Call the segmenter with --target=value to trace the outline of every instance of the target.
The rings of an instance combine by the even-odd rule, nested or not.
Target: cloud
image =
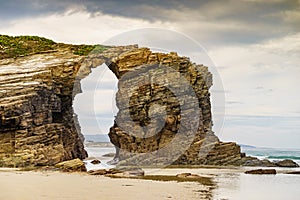
[[[245,115],[227,115],[224,125],[223,133],[218,135],[222,140],[226,141],[230,141],[234,140],[241,144],[252,144],[258,146],[266,147],[289,148],[299,148],[300,144],[300,117],[269,116]],[[285,130],[289,130],[288,132]]]
[[[284,54],[290,57],[299,57],[300,49],[300,33],[298,32],[299,33],[289,34],[281,38],[274,39],[270,39],[268,40],[263,43],[255,45],[258,46],[256,47],[263,49],[261,50],[267,51],[274,54],[280,55]],[[300,21],[300,20],[298,21],[299,23]]]
[[[112,16],[99,13],[96,17],[91,17],[90,13],[85,11],[75,12],[67,12],[57,14],[53,14],[45,16],[23,18],[14,20],[10,22],[9,26],[1,26],[0,29],[1,34],[18,35],[37,35],[49,38],[59,42],[78,44],[86,43],[87,44],[97,44],[102,43],[113,36],[125,31],[135,29],[147,27],[169,27],[170,24],[159,22],[152,23],[141,19],[129,19],[122,17]]]
[[[218,0],[212,1],[198,1],[188,0],[183,2],[178,0],[173,1],[169,0],[163,1],[130,1],[102,0],[104,1],[88,0],[62,1],[54,0],[50,2],[45,0],[33,0],[27,1],[25,5],[21,0],[14,0],[1,2],[0,15],[3,20],[9,20],[14,23],[19,20],[24,21],[27,26],[32,27],[27,21],[41,17],[63,15],[66,23],[62,24],[62,20],[56,19],[57,28],[69,26],[80,27],[88,34],[90,29],[95,29],[94,25],[96,20],[103,19],[99,25],[104,34],[113,35],[111,30],[117,28],[119,30],[126,30],[140,27],[134,21],[143,26],[151,26],[155,24],[159,24],[170,29],[170,25],[179,31],[188,34],[206,46],[215,46],[227,44],[243,44],[258,43],[267,39],[284,37],[287,33],[297,32],[300,30],[299,21],[299,1],[294,0],[286,1],[234,1],[230,0],[222,1]],[[44,34],[52,30],[46,29],[52,25],[41,22],[37,25],[46,28]],[[75,38],[77,30],[71,30]],[[70,32],[65,32],[61,29],[62,33],[70,35]],[[19,27],[26,30],[26,25]],[[87,21],[86,27],[83,21]],[[74,19],[75,14],[79,16]]]
[[[286,116],[298,116],[294,111],[300,109],[299,105],[300,93],[299,85],[300,65],[300,59],[296,54],[300,52],[297,34],[288,36],[280,39],[271,39],[261,43],[258,45],[256,44],[244,46],[231,46],[215,49],[208,52],[210,56],[217,66],[221,63],[224,67],[219,71],[225,90],[231,91],[226,94],[226,102],[237,101],[243,104],[226,104],[226,114],[236,114],[255,115],[258,113],[261,115]]]

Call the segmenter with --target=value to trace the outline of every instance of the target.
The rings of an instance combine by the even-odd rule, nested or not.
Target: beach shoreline
[[[134,199],[145,199],[143,200],[157,199],[211,199],[210,187],[193,182],[179,182],[170,181],[170,182],[123,178],[111,178],[103,176],[93,176],[86,173],[81,173],[77,172],[73,173],[68,173],[49,171],[22,171],[15,169],[2,168],[0,171],[0,189],[1,187],[0,199],[8,199],[12,200],[16,199],[43,199],[47,200],[58,199],[104,199],[111,200]]]
[[[277,168],[277,175],[252,175],[244,174],[245,170],[256,169],[253,167],[222,167],[214,168],[188,168],[144,169],[146,175],[155,175],[174,176],[181,173],[192,173],[204,177],[212,178],[214,185],[208,185],[192,182],[159,181],[127,178],[111,178],[103,176],[93,176],[83,172],[68,173],[55,171],[45,171],[41,170],[29,171],[22,171],[18,169],[8,168],[0,168],[0,189],[1,187],[0,199],[46,199],[108,199],[142,199],[146,200],[155,199],[186,199],[190,200],[197,199],[229,200],[234,199],[264,199],[268,197],[273,197],[270,199],[281,199],[286,196],[287,199],[296,200],[300,194],[298,189],[300,185],[300,175],[287,175],[286,171],[290,171],[293,169]],[[274,191],[278,187],[282,190]],[[290,184],[285,184],[288,180]],[[283,189],[287,192],[282,193]]]

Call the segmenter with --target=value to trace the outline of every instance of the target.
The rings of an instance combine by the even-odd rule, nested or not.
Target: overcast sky
[[[199,57],[192,59],[200,63],[214,65],[221,78],[215,77],[215,83],[221,80],[224,88],[226,112],[224,126],[216,133],[222,140],[267,147],[288,147],[300,148],[300,29],[300,0],[279,0],[203,1],[192,0],[182,1],[177,0],[155,1],[132,1],[126,0],[122,1],[104,0],[100,1],[92,0],[79,1],[57,0],[48,1],[44,0],[12,0],[8,1],[0,1],[0,34],[19,35],[40,35],[61,42],[81,44],[86,43],[91,44],[109,42],[116,43],[117,38],[123,38],[119,34],[124,35],[125,31],[136,30],[127,34],[138,34],[127,41],[142,45],[147,44],[151,38],[153,48],[158,46],[162,49],[179,51],[181,55],[187,55],[193,57],[194,50],[189,51],[182,43],[163,35],[159,39],[141,36],[146,30],[135,32],[139,28],[152,28],[167,30],[183,35],[201,45],[206,51],[212,62],[208,63]],[[83,132],[92,134],[106,132],[104,127],[112,123],[112,111],[116,112],[111,97],[100,100],[95,100],[97,104],[96,114],[102,119],[100,126],[102,131],[92,118],[89,108],[84,108],[82,103],[78,109]],[[101,78],[97,91],[103,96],[112,95],[116,90],[116,80],[110,72],[106,71],[106,75]],[[95,80],[86,80],[83,86],[88,93],[94,92]],[[94,74],[98,81],[99,74],[104,73],[104,68]],[[83,93],[78,99],[82,98]]]

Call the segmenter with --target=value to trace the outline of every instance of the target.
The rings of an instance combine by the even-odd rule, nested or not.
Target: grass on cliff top
[[[14,36],[0,35],[0,59],[9,58],[14,58],[26,56],[36,54],[47,52],[56,51],[61,48],[67,48],[76,55],[85,56],[91,53],[100,53],[107,49],[107,47],[100,45],[74,45],[58,43],[46,38],[35,36]]]

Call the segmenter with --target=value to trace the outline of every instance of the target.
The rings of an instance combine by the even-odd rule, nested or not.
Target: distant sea
[[[98,134],[96,135],[84,135],[85,139],[85,142],[104,142],[102,143],[110,142],[109,136],[106,134]]]
[[[258,147],[246,145],[241,145],[241,148],[242,152],[246,153],[246,155],[256,157],[260,159],[267,159],[271,161],[279,160],[290,159],[294,161],[300,165],[300,149],[296,149],[276,148],[272,148]]]

